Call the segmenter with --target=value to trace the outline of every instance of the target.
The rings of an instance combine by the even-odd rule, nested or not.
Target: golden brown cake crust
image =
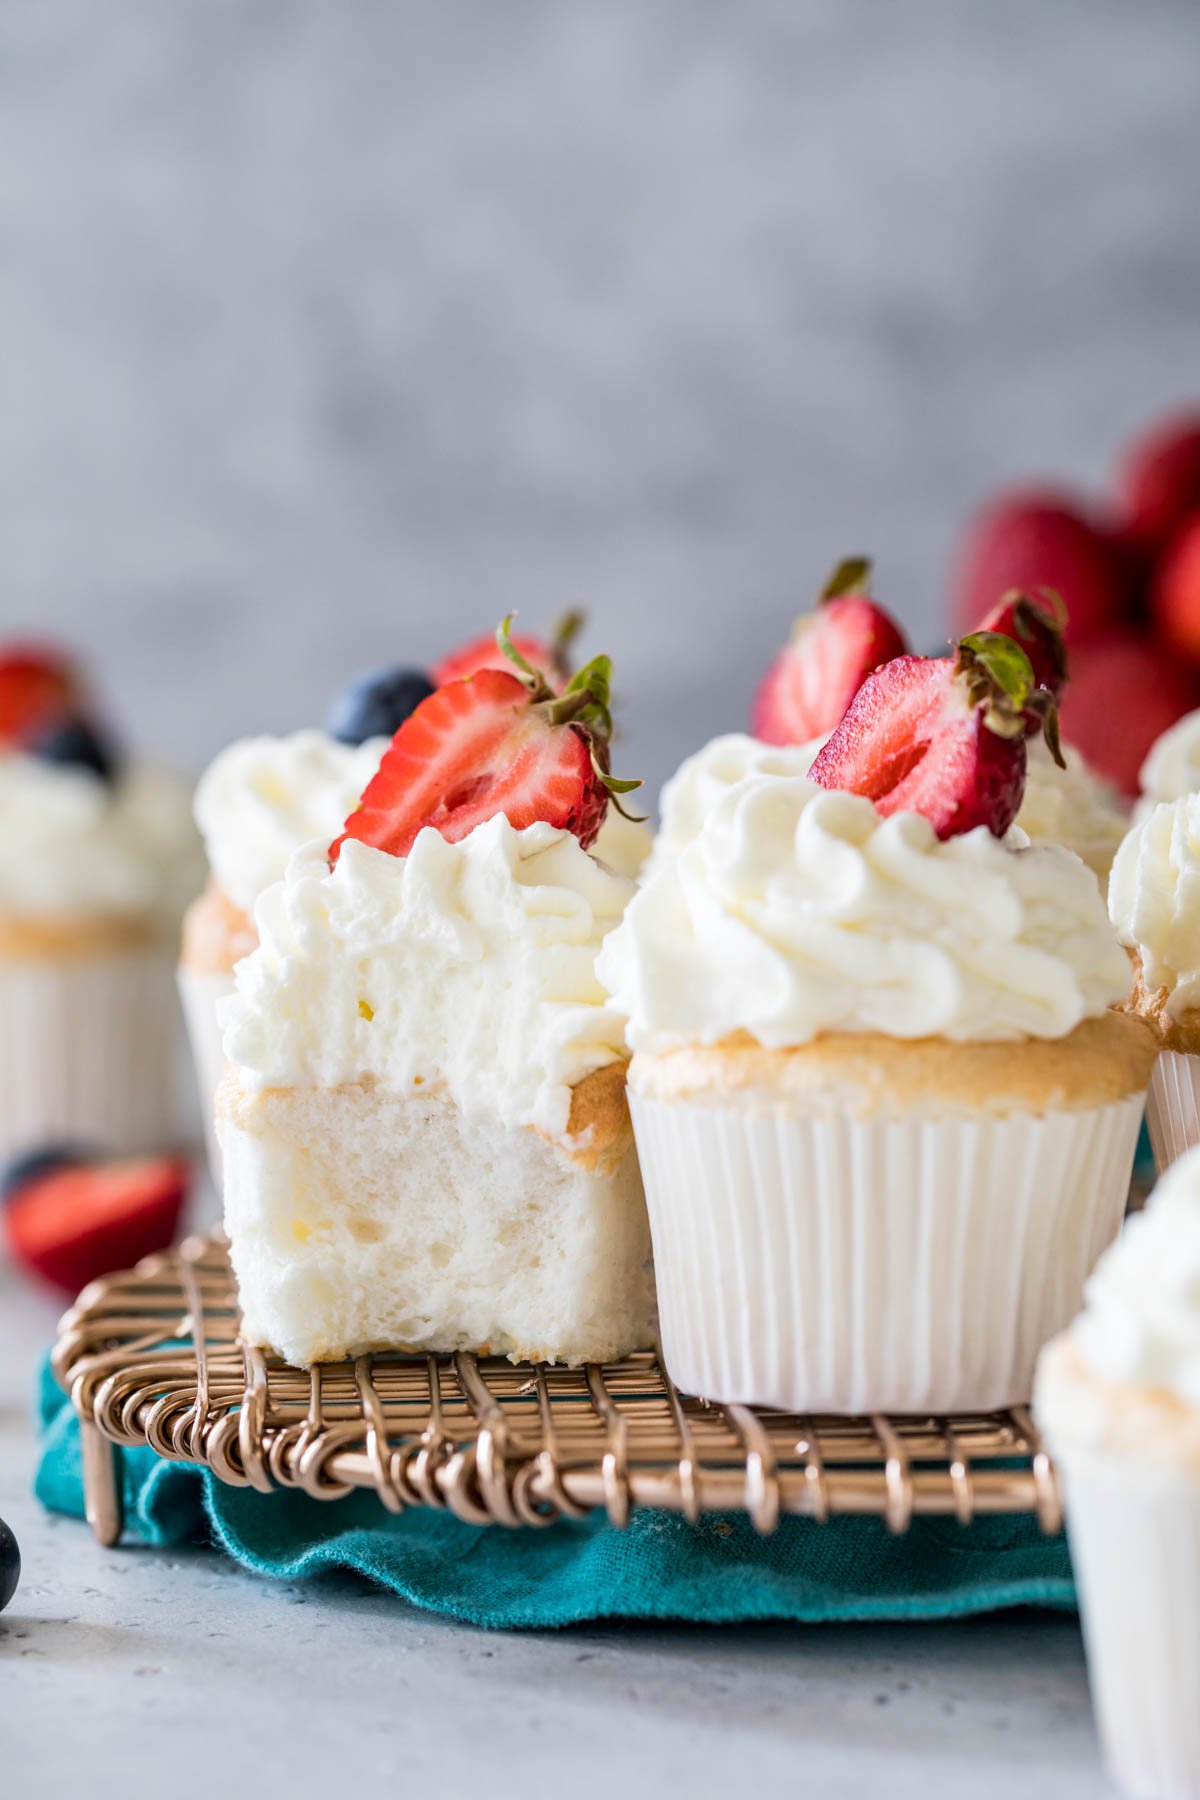
[[[204,891],[191,905],[184,917],[181,956],[182,966],[198,973],[230,973],[238,961],[258,947],[258,936],[252,920],[229,900],[211,875]]]
[[[118,954],[162,945],[163,934],[160,922],[150,915],[82,915],[36,916],[0,915],[0,957],[15,959],[57,960]]]
[[[1134,977],[1130,997],[1123,1005],[1125,1010],[1145,1021],[1155,1033],[1161,1048],[1184,1054],[1200,1054],[1200,1009],[1190,1009],[1177,1015],[1170,1014],[1167,1009],[1171,991],[1164,986],[1151,990],[1146,986],[1141,958],[1134,952],[1131,957]]]
[[[712,1046],[692,1046],[660,1055],[636,1054],[628,1075],[632,1091],[660,1098],[692,1098],[712,1102],[737,1094],[754,1096],[769,1104],[783,1099],[856,1116],[964,1112],[1001,1116],[1014,1112],[1048,1113],[1103,1105],[1145,1091],[1158,1046],[1150,1027],[1129,1013],[1113,1011],[1082,1023],[1064,1039],[993,1043],[961,1043],[940,1039],[901,1040],[877,1034],[831,1034],[794,1048],[768,1050],[743,1033]]]

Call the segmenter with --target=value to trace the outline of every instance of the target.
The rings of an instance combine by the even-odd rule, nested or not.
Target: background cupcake
[[[123,1151],[171,1142],[179,1130],[178,1006],[171,978],[180,916],[202,877],[202,859],[184,788],[161,774],[124,764],[95,721],[95,705],[65,658],[52,649],[25,645],[0,648],[0,823],[7,852],[0,875],[0,1156],[6,1158],[55,1139],[74,1138]]]
[[[598,972],[629,1021],[631,1104],[654,1236],[664,1358],[679,1384],[713,1398],[831,1411],[984,1408],[1027,1399],[1037,1350],[1077,1309],[1084,1279],[1121,1219],[1154,1043],[1141,1022],[1108,1010],[1128,992],[1129,971],[1091,872],[1070,852],[1002,843],[1022,794],[1024,689],[1010,711],[969,662],[898,658],[867,681],[807,779],[758,775],[728,788],[691,845],[647,882],[603,951]],[[874,787],[876,794],[825,791],[828,785]]]
[[[1084,1626],[1094,1704],[1112,1773],[1126,1790],[1137,1795],[1190,1796],[1200,1791],[1200,1155],[1193,1151],[1175,1165],[1099,1264],[1087,1286],[1085,1309],[1075,1323],[1043,1353],[1037,1373],[1036,1415],[1064,1485],[1068,1528]]]

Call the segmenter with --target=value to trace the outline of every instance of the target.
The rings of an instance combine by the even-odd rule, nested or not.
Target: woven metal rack
[[[375,1355],[301,1371],[239,1341],[237,1294],[224,1243],[219,1237],[194,1240],[88,1287],[61,1323],[53,1366],[81,1421],[88,1517],[101,1542],[115,1543],[122,1529],[115,1446],[150,1446],[163,1457],[208,1466],[221,1481],[261,1489],[294,1488],[325,1500],[367,1488],[392,1512],[413,1506],[447,1508],[468,1522],[537,1527],[602,1506],[619,1527],[637,1505],[675,1510],[694,1520],[706,1512],[744,1510],[761,1532],[771,1532],[785,1512],[823,1520],[842,1514],[877,1515],[898,1533],[918,1515],[1034,1514],[1048,1533],[1061,1528],[1061,1507],[1053,1469],[1025,1409],[956,1418],[804,1417],[733,1405],[717,1406],[679,1393],[651,1353],[610,1365],[571,1369],[482,1358]]]

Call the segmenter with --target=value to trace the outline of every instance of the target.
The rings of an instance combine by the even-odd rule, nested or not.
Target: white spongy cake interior
[[[392,1347],[446,1352],[463,1349],[572,1363],[614,1359],[653,1341],[649,1230],[637,1158],[631,1147],[611,1172],[589,1171],[535,1132],[466,1118],[445,1099],[356,1085],[242,1091],[230,1071],[217,1103],[224,1168],[226,1222],[243,1313],[243,1336],[299,1365]]]

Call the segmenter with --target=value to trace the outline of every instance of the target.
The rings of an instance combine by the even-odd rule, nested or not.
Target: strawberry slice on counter
[[[569,651],[572,643],[584,624],[584,614],[570,610],[558,622],[550,639],[530,634],[520,634],[511,638],[512,645],[527,665],[541,672],[549,684],[559,691],[570,677]],[[436,663],[429,673],[434,685],[440,687],[488,669],[510,670],[510,658],[500,645],[496,632],[474,639],[449,653]]]
[[[512,639],[505,619],[496,638],[511,668],[507,671],[488,668],[438,689],[403,722],[329,856],[334,865],[347,838],[354,838],[396,856],[406,856],[420,830],[430,825],[454,843],[485,821],[503,813],[517,830],[541,820],[572,832],[586,849],[596,839],[610,802],[641,784],[613,779],[609,772],[611,663],[607,657],[596,657],[557,695]]]
[[[73,1154],[64,1158],[46,1156],[30,1162],[28,1175],[9,1184],[3,1215],[4,1233],[11,1256],[21,1265],[67,1293],[74,1294],[99,1275],[133,1266],[143,1256],[170,1246],[177,1234],[192,1175],[190,1163],[178,1156],[157,1156],[126,1160],[85,1160]]]
[[[800,744],[824,734],[837,725],[867,676],[879,666],[905,653],[907,645],[899,626],[869,597],[870,561],[859,557],[841,562],[828,581],[816,610],[796,620],[791,639],[772,664],[755,695],[751,725],[756,738],[771,744]]]
[[[1068,679],[1068,660],[1065,639],[1067,613],[1063,600],[1047,589],[1040,601],[1014,590],[992,609],[976,628],[978,632],[1001,633],[1016,642],[1028,657],[1032,669],[1035,688],[1045,688],[1056,702],[1060,702]],[[1042,728],[1042,719],[1035,710],[1026,722],[1031,736]]]
[[[79,694],[78,678],[67,659],[52,646],[21,642],[0,645],[0,743],[23,747],[70,712]]]
[[[809,778],[827,788],[866,795],[883,816],[910,810],[926,817],[941,840],[983,826],[1001,838],[1016,818],[1024,792],[1026,769],[1026,716],[1031,708],[1040,714],[1051,750],[1060,762],[1054,702],[1046,690],[1036,688],[1030,659],[1012,638],[993,632],[979,632],[961,640],[951,658],[898,657],[868,677],[814,763]]]

